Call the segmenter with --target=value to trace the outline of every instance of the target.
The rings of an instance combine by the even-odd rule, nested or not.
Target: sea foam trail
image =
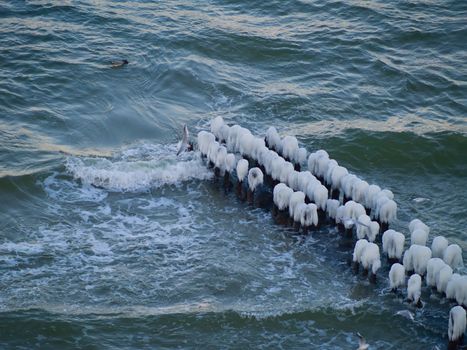
[[[199,153],[195,152],[186,153],[176,157],[177,145],[149,145],[145,144],[126,149],[119,154],[111,158],[68,157],[65,165],[68,171],[77,179],[85,183],[116,192],[134,192],[145,191],[165,185],[176,185],[192,179],[203,180],[211,178],[212,174],[201,161]]]

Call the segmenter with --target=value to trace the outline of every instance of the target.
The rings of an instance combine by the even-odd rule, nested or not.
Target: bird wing
[[[188,144],[189,134],[188,129],[186,124],[185,123],[183,130],[183,135],[182,142]]]
[[[397,312],[396,311],[396,315],[399,315],[403,317],[407,318],[412,321],[414,321],[414,316],[410,311],[406,310],[401,310]]]
[[[182,139],[179,143],[177,154],[177,156],[188,148],[188,142],[189,134],[188,129],[186,124],[185,123],[183,130],[183,134]]]
[[[358,350],[361,350],[368,349],[369,345],[366,342],[365,338],[358,332],[357,331],[357,335],[359,338],[359,346]]]

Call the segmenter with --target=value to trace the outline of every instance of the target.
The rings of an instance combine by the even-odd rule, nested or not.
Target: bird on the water
[[[369,344],[368,344],[363,336],[358,332],[356,334],[359,338],[359,346],[357,350],[365,350],[369,348]]]
[[[193,145],[190,143],[189,138],[189,134],[188,129],[186,123],[183,128],[183,133],[182,140],[179,142],[178,147],[177,156],[181,153],[186,151],[188,152],[193,150]]]
[[[111,68],[116,68],[123,67],[125,65],[129,64],[129,61],[125,59],[122,60],[114,61],[111,62]]]

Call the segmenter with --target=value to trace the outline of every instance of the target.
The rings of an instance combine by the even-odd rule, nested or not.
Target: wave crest
[[[74,178],[91,185],[103,188],[110,191],[123,192],[133,192],[146,191],[166,185],[177,185],[185,181],[196,179],[203,180],[211,178],[212,174],[202,162],[199,153],[194,152],[176,157],[176,145],[140,145],[123,151],[114,158],[68,157],[65,166]]]

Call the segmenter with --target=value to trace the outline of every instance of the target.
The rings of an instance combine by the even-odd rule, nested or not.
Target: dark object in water
[[[124,59],[125,60],[113,61],[111,63],[111,68],[119,68],[124,66],[125,65],[129,64],[128,60]]]

